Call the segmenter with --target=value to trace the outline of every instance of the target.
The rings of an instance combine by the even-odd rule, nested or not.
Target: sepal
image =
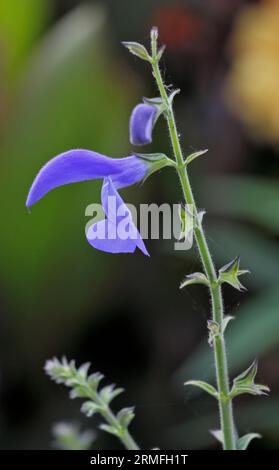
[[[219,275],[218,282],[220,286],[223,283],[227,283],[229,284],[233,287],[240,291],[246,290],[246,288],[241,284],[239,280],[239,276],[251,272],[248,270],[241,270],[239,267],[240,261],[240,257],[237,257],[230,262],[222,267],[219,271]]]
[[[245,394],[246,393],[254,395],[267,395],[270,390],[268,386],[254,383],[257,372],[257,361],[255,360],[248,369],[239,375],[234,379],[232,388],[230,393],[230,397],[232,398],[241,394]]]
[[[165,167],[170,166],[175,166],[175,162],[169,158],[164,154],[158,153],[148,154],[136,153],[135,155],[145,161],[148,166],[148,169],[146,174],[143,180],[143,182],[145,182],[147,178],[153,174],[155,172],[160,170]]]
[[[157,97],[151,98],[143,97],[143,103],[147,105],[152,106],[155,108],[156,108],[156,114],[154,119],[153,128],[161,115],[165,112],[166,108],[165,104],[161,97]]]

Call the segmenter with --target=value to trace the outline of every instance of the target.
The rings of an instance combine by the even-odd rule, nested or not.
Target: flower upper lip
[[[98,179],[110,176],[116,188],[120,188],[132,185],[145,177],[148,167],[143,161],[134,155],[124,158],[111,158],[89,150],[79,149],[74,149],[60,154],[49,161],[38,173],[30,189],[26,203],[27,208],[31,206],[54,188],[67,184],[77,182]]]

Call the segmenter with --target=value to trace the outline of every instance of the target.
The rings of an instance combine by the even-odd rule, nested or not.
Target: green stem
[[[101,411],[101,413],[104,419],[112,426],[116,429],[118,433],[117,435],[119,439],[127,450],[139,450],[139,447],[129,432],[128,429],[123,429],[121,425],[119,423],[116,417],[109,407],[107,406],[108,407],[104,407],[103,411]]]
[[[112,426],[117,432],[117,436],[127,450],[138,450],[140,449],[134,439],[131,435],[127,428],[123,428],[119,422],[119,421],[111,409],[109,405],[103,401],[98,393],[93,393],[89,386],[89,395],[94,403],[97,403],[100,407],[100,413],[108,424]],[[85,381],[85,387],[88,388]]]
[[[191,187],[178,135],[172,104],[169,99],[162,78],[157,58],[157,36],[156,31],[152,31],[152,63],[153,72],[160,94],[165,106],[166,112],[165,111],[173,151],[177,165],[177,170],[181,184],[186,203],[192,207],[194,222],[194,232],[196,244],[197,244],[203,267],[208,279],[212,308],[212,319],[221,326],[223,319],[223,302],[221,288],[217,282],[217,275],[206,239],[202,224],[198,216],[198,212]],[[219,407],[221,427],[223,436],[223,450],[236,450],[234,422],[232,407],[232,402],[229,396],[229,385],[227,360],[225,340],[222,332],[220,335],[215,338],[213,343],[216,377],[219,395]]]

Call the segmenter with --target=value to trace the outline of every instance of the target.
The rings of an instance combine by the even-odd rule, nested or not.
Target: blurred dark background
[[[37,170],[51,157],[62,151],[76,147],[90,148],[110,156],[127,156],[131,151],[128,136],[128,120],[132,108],[144,96],[157,96],[148,65],[130,55],[119,43],[123,40],[139,41],[148,46],[150,26],[159,26],[161,42],[168,45],[162,64],[165,81],[183,90],[176,100],[176,113],[185,153],[209,147],[209,153],[193,163],[190,171],[199,206],[206,209],[205,224],[211,249],[219,267],[240,253],[242,267],[252,270],[243,280],[249,293],[239,293],[228,287],[223,290],[227,312],[237,317],[228,328],[228,347],[231,375],[244,370],[256,356],[260,359],[258,381],[271,387],[270,398],[244,397],[236,399],[236,414],[241,434],[251,431],[261,432],[264,438],[251,443],[251,449],[275,449],[279,442],[279,308],[278,276],[279,264],[279,167],[278,163],[279,121],[279,1],[250,2],[242,0],[142,1],[15,0],[11,2],[0,0],[0,190],[1,194],[0,323],[0,448],[5,449],[51,449],[51,426],[57,421],[79,421],[84,428],[96,427],[98,421],[82,418],[77,401],[70,401],[65,390],[49,382],[43,371],[45,359],[65,354],[79,362],[91,360],[94,370],[101,370],[110,381],[125,387],[126,393],[115,400],[115,406],[136,405],[136,417],[131,429],[142,446],[175,449],[218,448],[208,430],[218,427],[216,403],[204,394],[182,386],[183,382],[192,378],[214,381],[213,359],[207,341],[206,320],[210,314],[206,289],[197,285],[180,292],[178,286],[184,275],[200,269],[196,250],[175,253],[172,243],[161,240],[147,243],[152,257],[148,260],[140,253],[114,256],[95,251],[87,244],[84,234],[86,205],[99,201],[100,184],[93,181],[56,189],[34,207],[30,215],[25,209],[25,198]],[[133,203],[180,202],[181,196],[175,175],[167,170],[149,179],[143,186],[125,190],[125,200]],[[154,131],[154,142],[145,152],[168,151],[168,138],[163,122]],[[117,443],[99,430],[95,448],[116,448]]]

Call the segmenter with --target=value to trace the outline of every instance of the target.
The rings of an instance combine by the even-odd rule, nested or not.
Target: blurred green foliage
[[[100,263],[101,257],[88,246],[84,234],[85,219],[84,211],[87,204],[100,201],[100,184],[90,182],[59,189],[32,209],[32,215],[28,214],[24,204],[29,187],[35,175],[41,166],[57,153],[76,147],[90,148],[112,156],[126,155],[128,139],[127,125],[133,86],[131,82],[126,88],[120,81],[108,47],[106,31],[106,18],[102,8],[82,6],[63,18],[40,41],[26,62],[6,116],[5,133],[0,147],[1,161],[1,208],[3,228],[0,233],[0,243],[3,248],[1,259],[1,278],[6,296],[5,300],[16,314],[24,318],[25,333],[22,329],[23,338],[30,327],[25,317],[35,317],[35,322],[43,322],[55,331],[55,321],[60,322],[58,312],[63,318],[65,311],[69,319],[73,313],[85,311],[93,292],[97,298],[98,286],[104,274],[114,261],[113,257],[107,258],[105,263]],[[20,43],[25,30],[31,35],[31,17],[38,28],[37,9],[42,16],[44,10],[39,8],[36,2],[27,2],[33,16],[24,11],[29,21],[20,21],[20,27],[13,38],[15,44]],[[5,8],[13,18],[13,3],[5,3]],[[25,48],[17,51],[18,60],[26,52]]]

